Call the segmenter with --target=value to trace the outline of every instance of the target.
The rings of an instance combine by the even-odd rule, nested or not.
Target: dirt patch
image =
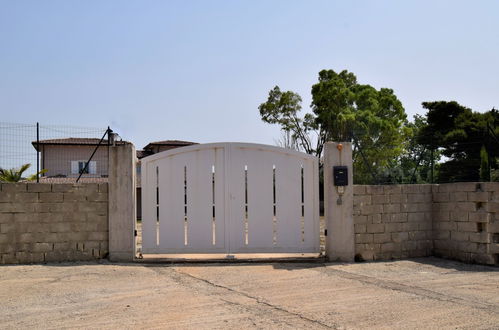
[[[432,258],[408,261],[350,264],[290,264],[284,263],[262,264],[189,264],[181,265],[147,264],[78,263],[0,267],[0,310],[1,328],[256,328],[495,328],[499,322],[499,269],[490,267],[469,265]]]

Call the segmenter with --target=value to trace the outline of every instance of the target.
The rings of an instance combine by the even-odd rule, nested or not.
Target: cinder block
[[[440,230],[434,233],[434,239],[439,240],[449,240],[450,238],[450,231],[446,231]]]
[[[37,203],[38,201],[38,193],[30,192],[28,193],[16,193],[15,195],[14,202],[18,203],[22,203],[26,202],[31,203]]]
[[[492,255],[488,254],[471,254],[471,256],[472,262],[480,264],[494,265],[495,263],[495,259]]]
[[[63,198],[64,202],[77,202],[86,201],[86,195],[71,191],[69,192],[64,192],[63,194]]]
[[[369,185],[364,187],[366,187],[366,194],[371,195],[380,195],[384,194],[384,187],[381,185]]]
[[[476,187],[477,187],[476,183],[451,183],[447,184],[440,184],[439,187],[439,192],[458,192],[462,191],[467,192],[472,191],[476,191]]]
[[[12,223],[0,223],[0,233],[5,234],[14,233],[15,231],[15,223],[11,222]]]
[[[0,192],[0,203],[4,203],[13,202],[16,194],[15,192]]]
[[[468,221],[472,222],[476,222],[489,223],[491,219],[491,214],[485,211],[480,211],[482,210],[475,212],[469,212],[468,215]]]
[[[423,184],[419,185],[420,187],[420,192],[423,193],[427,194],[431,194],[432,192],[433,185],[431,184]]]
[[[385,185],[384,188],[384,193],[390,195],[397,194],[401,194],[402,190],[402,187],[399,185]]]
[[[407,251],[416,250],[417,248],[417,242],[415,241],[407,240],[397,244],[401,244],[402,249],[403,251]]]
[[[34,237],[35,237],[33,233],[19,233],[15,235],[15,240],[16,242],[25,243],[30,243],[34,241]]]
[[[108,232],[90,232],[88,236],[88,240],[90,240],[103,241],[108,240],[109,235]]]
[[[436,192],[438,193],[433,193],[433,201],[436,202],[440,203],[442,202],[446,202],[450,201],[450,197],[448,192]],[[465,199],[466,197],[466,193],[464,193]]]
[[[369,195],[354,195],[353,200],[354,207],[355,206],[359,206],[363,207],[365,205],[371,205],[371,196]]]
[[[51,232],[56,233],[67,232],[71,232],[71,225],[70,223],[58,222],[56,223],[52,223],[50,224],[50,228]]]
[[[74,244],[73,243],[65,242],[57,242],[53,243],[53,251],[59,252],[63,251],[67,251],[72,249]]]
[[[430,194],[417,193],[415,194],[408,194],[407,197],[407,203],[432,203],[432,195]]]
[[[390,203],[395,204],[406,203],[407,201],[407,194],[390,194],[389,197]]]
[[[419,231],[410,231],[408,234],[410,240],[415,240],[415,241],[419,240],[423,240],[427,239],[426,235],[426,231],[421,231],[417,230]],[[429,238],[431,238],[430,236]]]
[[[457,231],[462,232],[476,232],[477,230],[477,224],[474,222],[458,222],[457,225]]]
[[[108,193],[108,183],[100,183],[99,186],[99,192],[104,193]],[[354,187],[354,195],[355,193],[355,185]]]
[[[33,251],[36,252],[45,252],[52,251],[53,249],[53,244],[51,243],[34,243],[33,246]]]
[[[497,192],[499,192],[499,182],[482,182],[481,185],[482,191]]]
[[[450,211],[435,211],[435,209],[432,213],[432,218],[434,222],[447,221],[451,220],[450,219]]]
[[[418,231],[419,227],[418,223],[416,222],[406,222],[408,223],[403,223],[403,231],[407,231],[409,232],[414,231]]]
[[[480,243],[491,243],[492,241],[492,235],[486,232],[478,232],[480,233],[474,232],[476,233],[469,233],[469,239],[471,242]]]
[[[362,207],[361,214],[364,215],[378,214],[383,213],[383,206],[381,205],[366,205]]]
[[[384,226],[384,224],[369,224],[368,222],[367,227],[367,232],[370,233],[382,233],[385,231]]]
[[[427,230],[431,231],[432,229],[432,221],[424,220],[426,221],[418,223],[418,229],[421,230]]]
[[[1,263],[4,264],[18,264],[17,258],[15,257],[15,253],[2,253],[1,256]]]
[[[485,211],[495,213],[499,213],[499,202],[489,202],[485,204]]]
[[[439,222],[434,224],[435,228],[435,229],[439,230],[448,231],[457,231],[458,229],[458,223],[453,221],[452,222],[448,221],[450,222]],[[459,223],[461,224],[465,224],[467,223],[461,222]]]
[[[472,242],[468,241],[460,241],[462,242],[458,242],[458,250],[463,252],[467,252],[476,253],[477,251],[477,243]]]
[[[38,213],[37,216],[37,218],[39,222],[48,224],[49,223],[55,223],[62,222],[64,221],[63,216],[63,214],[59,213]]]
[[[354,196],[359,195],[364,195],[366,192],[366,186],[362,185],[354,185],[353,188],[353,194]],[[107,185],[106,186],[107,188]]]
[[[468,193],[466,192],[450,192],[449,195],[450,201],[456,202],[457,201],[459,202],[464,201],[468,201]]]
[[[364,243],[372,243],[373,241],[373,234],[355,234],[355,243],[359,244]]]
[[[409,236],[408,232],[397,232],[395,233],[391,233],[391,238],[393,242],[400,243],[408,240],[409,238]]]
[[[43,183],[28,183],[27,186],[27,191],[30,192],[38,193],[39,192],[49,192],[52,190],[52,186],[51,184]]]
[[[405,185],[401,185],[401,192],[404,194],[411,194],[420,193],[420,185],[416,184],[409,184]]]
[[[359,251],[360,257],[363,259],[361,260],[369,261],[374,260],[374,254],[376,254],[372,251],[368,251],[364,250],[365,251]]]
[[[364,224],[368,223],[367,218],[367,216],[365,215],[354,215],[353,220],[354,218],[354,224]]]
[[[398,251],[402,249],[402,247],[400,243],[395,243],[392,242],[388,243],[383,243],[381,246],[381,252],[391,252]]]
[[[453,231],[451,233],[451,239],[457,241],[468,241],[469,239],[469,232]]]
[[[368,217],[368,223],[380,223],[382,222],[382,218],[381,214],[372,214],[374,215],[370,215],[366,216]]]
[[[389,202],[389,200],[388,195],[373,195],[372,198],[372,204],[385,204]]]
[[[384,223],[392,222],[396,222],[398,223],[403,222],[407,222],[408,214],[406,213],[394,213],[390,214],[384,214],[382,215],[382,219]]]
[[[354,225],[355,233],[366,233],[367,229],[366,224],[356,224]]]
[[[450,214],[450,220],[453,221],[464,222],[468,222],[468,212],[464,211],[451,211]]]
[[[4,192],[26,192],[27,190],[27,184],[25,183],[1,183],[1,191]]]
[[[401,232],[403,228],[403,224],[401,223],[386,223],[385,226],[385,231],[391,233],[397,232]]]
[[[401,210],[401,204],[387,204],[383,205],[383,213],[399,213]]]
[[[373,234],[373,243],[384,243],[391,242],[391,234],[389,233],[376,233],[378,234]]]
[[[468,201],[473,202],[488,202],[489,200],[489,192],[468,192]]]
[[[70,192],[74,190],[74,186],[73,184],[69,184],[57,183],[58,184],[53,184],[52,189],[53,192],[57,192],[66,193]]]
[[[424,222],[426,218],[425,217],[425,213],[421,212],[418,212],[414,213],[409,213],[408,216],[408,221],[411,222]]]
[[[107,201],[108,199],[108,194],[106,193],[92,193],[88,195],[87,196],[87,201],[96,202],[100,202]]]
[[[43,203],[58,203],[63,202],[63,193],[47,192],[43,192],[39,193],[39,201]]]

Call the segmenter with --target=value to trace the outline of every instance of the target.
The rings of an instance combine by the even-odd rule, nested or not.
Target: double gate
[[[264,145],[240,143],[216,143],[195,145],[162,152],[142,159],[142,253],[178,254],[182,253],[319,253],[319,213],[318,162],[317,158],[297,151]]]

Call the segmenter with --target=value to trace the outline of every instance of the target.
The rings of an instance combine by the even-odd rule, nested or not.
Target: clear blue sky
[[[1,121],[75,125],[104,127],[109,125],[140,148],[152,140],[177,139],[201,142],[242,141],[272,144],[280,136],[279,129],[261,122],[257,108],[274,85],[297,92],[303,97],[305,110],[310,103],[310,89],[321,69],[348,70],[356,74],[359,82],[393,89],[403,103],[410,119],[415,113],[423,113],[421,101],[453,100],[480,112],[499,107],[499,1],[242,1],[49,1],[24,1],[0,0],[0,101]]]

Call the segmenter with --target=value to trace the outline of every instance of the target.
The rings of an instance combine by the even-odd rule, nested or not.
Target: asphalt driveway
[[[433,258],[405,261],[347,264],[285,263],[243,264],[145,264],[77,263],[0,267],[0,328],[192,328],[443,328],[484,329],[499,328],[499,268],[464,264]]]

